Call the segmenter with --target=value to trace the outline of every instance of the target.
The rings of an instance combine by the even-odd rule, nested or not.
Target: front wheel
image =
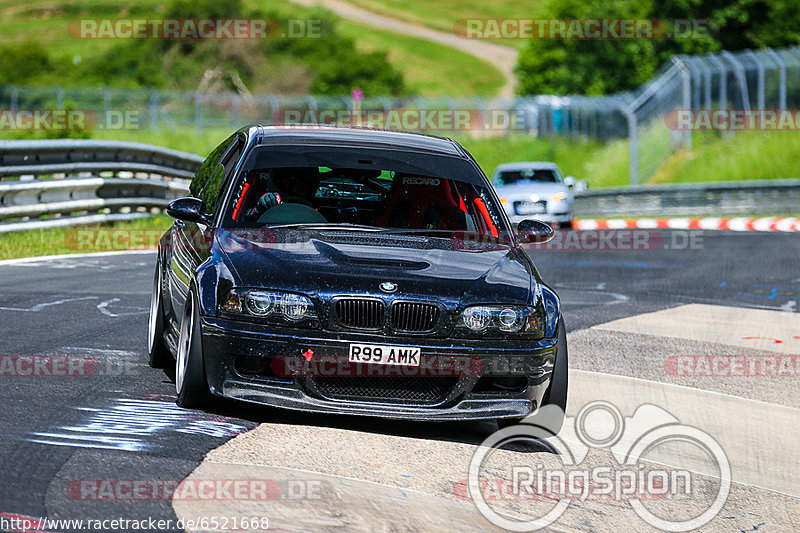
[[[552,410],[552,415],[548,414],[547,418],[537,422],[556,435],[561,430],[565,418],[568,389],[568,353],[566,335],[566,330],[563,319],[564,318],[560,318],[558,324],[558,334],[556,358],[550,385],[545,393],[542,404],[544,406],[551,406],[557,408]]]
[[[568,354],[566,338],[566,330],[564,324],[562,317],[557,324],[557,345],[556,358],[550,384],[544,395],[540,408],[531,415],[524,418],[516,418],[498,419],[497,423],[500,429],[521,423],[535,425],[543,428],[554,435],[559,434],[564,422],[566,409],[568,385]]]
[[[175,363],[175,380],[178,405],[189,408],[196,407],[201,407],[209,403],[211,396],[205,373],[202,348],[199,313],[194,292],[190,290],[187,296],[180,328],[180,332],[177,355]]]
[[[161,268],[159,263],[157,262],[154,278],[149,310],[148,325],[148,345],[149,363],[152,368],[166,368],[171,363],[172,358],[164,341],[164,322],[161,283]]]

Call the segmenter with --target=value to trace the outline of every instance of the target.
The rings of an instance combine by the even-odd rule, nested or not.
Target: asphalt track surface
[[[174,385],[169,375],[147,367],[145,348],[147,311],[155,253],[137,253],[67,257],[0,263],[0,353],[5,365],[17,365],[23,357],[40,357],[38,376],[12,376],[0,371],[0,480],[0,515],[59,518],[177,518],[169,498],[105,499],[86,480],[154,480],[161,483],[183,480],[197,468],[206,454],[257,426],[294,430],[294,448],[280,449],[288,441],[276,439],[270,449],[270,433],[250,433],[276,457],[277,467],[296,467],[292,459],[318,444],[323,449],[336,443],[314,443],[315,439],[347,438],[354,447],[384,437],[423,439],[428,443],[477,444],[497,428],[491,422],[430,424],[328,416],[304,415],[222,401],[208,412],[181,410],[174,403]],[[797,323],[800,292],[800,236],[792,234],[658,230],[658,243],[645,250],[543,250],[531,252],[541,274],[560,294],[569,335],[571,368],[689,386],[796,409],[798,378],[683,380],[664,371],[663,358],[683,346],[684,353],[703,349],[703,341],[676,340],[638,361],[637,346],[653,344],[635,334],[591,328],[623,319],[692,304],[775,311]],[[774,517],[751,512],[740,493],[724,511],[729,515],[731,530],[780,530],[799,509],[796,497],[783,495],[770,505],[781,506]],[[384,464],[370,464],[373,481],[397,486],[397,480],[381,478],[382,471],[395,471],[389,451]],[[75,376],[41,374],[65,372],[59,362],[63,356],[82,356],[83,367],[73,367]],[[567,524],[555,523],[553,529],[590,530],[596,527],[580,518]],[[301,465],[313,472],[336,471],[342,465],[317,465],[311,460]],[[800,330],[796,340],[781,339],[784,346],[800,345]],[[624,522],[621,529],[638,530],[637,524]],[[437,492],[423,483],[418,487],[421,492]],[[337,529],[331,523],[319,525],[319,529]]]

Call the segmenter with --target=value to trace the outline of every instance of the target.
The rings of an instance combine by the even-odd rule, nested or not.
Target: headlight
[[[473,331],[483,331],[490,324],[492,317],[490,310],[484,307],[471,307],[464,310],[462,314],[462,324]]]
[[[562,201],[568,199],[569,195],[565,192],[560,192],[553,195],[552,198],[553,201]]]
[[[220,310],[226,314],[239,315],[255,317],[281,317],[293,321],[297,321],[316,317],[313,304],[308,297],[293,293],[286,293],[274,291],[266,291],[254,289],[232,289],[221,303]]]
[[[463,310],[457,327],[465,328],[475,333],[496,331],[501,333],[538,336],[544,332],[544,322],[535,308],[527,306],[492,305],[490,306],[470,306]]]
[[[281,302],[281,311],[286,317],[292,320],[299,320],[306,317],[313,304],[307,297],[295,294],[285,294]]]
[[[259,291],[249,291],[245,297],[245,306],[250,313],[257,316],[267,316],[277,307],[280,301],[280,296],[274,293],[270,293]]]
[[[498,327],[501,331],[512,332],[517,332],[522,327],[523,321],[523,314],[519,309],[511,308],[504,308],[497,316]]]

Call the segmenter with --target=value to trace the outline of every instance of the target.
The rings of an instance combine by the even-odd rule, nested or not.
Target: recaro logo
[[[422,185],[437,186],[440,184],[440,180],[437,178],[430,178],[414,177],[408,178],[403,178],[403,184],[416,185]]]

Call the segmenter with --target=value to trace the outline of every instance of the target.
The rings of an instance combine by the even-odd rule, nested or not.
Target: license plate
[[[421,348],[417,347],[365,344],[349,344],[349,362],[407,366],[416,367],[420,365]]]
[[[520,202],[515,205],[516,214],[521,215],[540,214],[545,212],[546,208],[545,204],[538,202]]]

